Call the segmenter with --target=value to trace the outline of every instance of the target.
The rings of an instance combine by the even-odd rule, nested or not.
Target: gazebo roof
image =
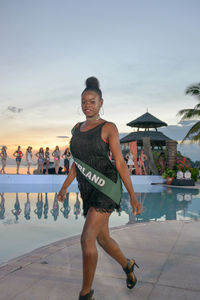
[[[126,124],[127,126],[141,128],[156,128],[166,126],[168,125],[164,122],[158,119],[152,115],[148,112],[146,113],[134,120]]]
[[[171,139],[165,135],[161,132],[157,131],[136,131],[138,132],[133,132],[127,135],[121,139],[120,138],[120,143],[128,143],[132,141],[137,141],[139,145],[140,144],[142,143],[142,139],[145,137],[149,137],[152,144],[159,145],[165,145],[166,141]]]

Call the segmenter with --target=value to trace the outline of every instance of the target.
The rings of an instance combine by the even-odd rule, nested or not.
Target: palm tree
[[[178,112],[178,115],[183,117],[182,118],[181,120],[186,120],[194,118],[200,118],[200,83],[197,84],[194,84],[189,86],[186,90],[185,93],[196,97],[199,103],[192,109],[183,109]],[[199,142],[200,144],[200,121],[197,121],[188,132],[184,138],[182,142],[183,142],[187,139],[190,139],[192,143],[193,142]]]

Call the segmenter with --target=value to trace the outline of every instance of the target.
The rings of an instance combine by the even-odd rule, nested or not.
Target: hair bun
[[[100,87],[98,79],[95,77],[89,77],[86,81],[86,88],[88,89],[92,88],[93,89],[99,89],[99,85]]]

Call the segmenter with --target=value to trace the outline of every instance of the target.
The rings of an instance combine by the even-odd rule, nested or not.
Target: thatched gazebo
[[[157,172],[154,161],[153,157],[152,150],[156,150],[160,152],[166,147],[166,161],[168,167],[173,168],[175,164],[176,160],[177,146],[177,142],[171,139],[158,130],[158,128],[166,126],[168,124],[160,120],[148,112],[130,122],[126,125],[137,129],[124,137],[120,139],[121,147],[122,145],[122,150],[124,154],[132,147],[132,151],[134,151],[135,157],[134,164],[137,165],[137,154],[142,148],[148,159],[149,168],[149,172],[154,173],[152,174],[157,174]]]
[[[128,144],[132,141],[137,141],[137,145],[142,148],[143,142],[143,138],[149,138],[150,140],[151,145],[152,149],[157,148],[157,149],[161,149],[166,145],[166,141],[172,140],[157,129],[160,127],[163,127],[168,125],[164,122],[155,117],[148,112],[134,120],[126,124],[128,126],[135,128],[137,128],[137,131],[134,131],[130,133],[124,137],[120,139],[120,143],[123,144]],[[150,130],[150,129],[154,129],[155,130]]]

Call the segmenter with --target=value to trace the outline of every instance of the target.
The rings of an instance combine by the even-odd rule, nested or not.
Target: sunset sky
[[[42,146],[48,146],[53,149],[57,145],[64,147],[68,139],[58,139],[57,136],[70,136],[70,132],[75,123],[85,119],[79,114],[80,108],[80,95],[84,87],[84,82],[87,77],[94,75],[100,80],[104,101],[104,118],[116,123],[120,132],[130,132],[132,128],[125,126],[128,122],[138,117],[147,111],[169,124],[168,137],[178,128],[181,133],[185,132],[189,128],[179,124],[180,118],[176,115],[180,109],[194,107],[196,103],[195,98],[184,94],[187,86],[200,81],[200,19],[199,15],[200,7],[200,0],[126,0],[122,1],[110,0],[56,0],[21,0],[15,1],[0,0],[0,33],[1,37],[0,56],[0,110],[1,118],[0,145],[7,145],[9,153],[13,152],[19,143],[24,149],[31,144],[35,150]]]

